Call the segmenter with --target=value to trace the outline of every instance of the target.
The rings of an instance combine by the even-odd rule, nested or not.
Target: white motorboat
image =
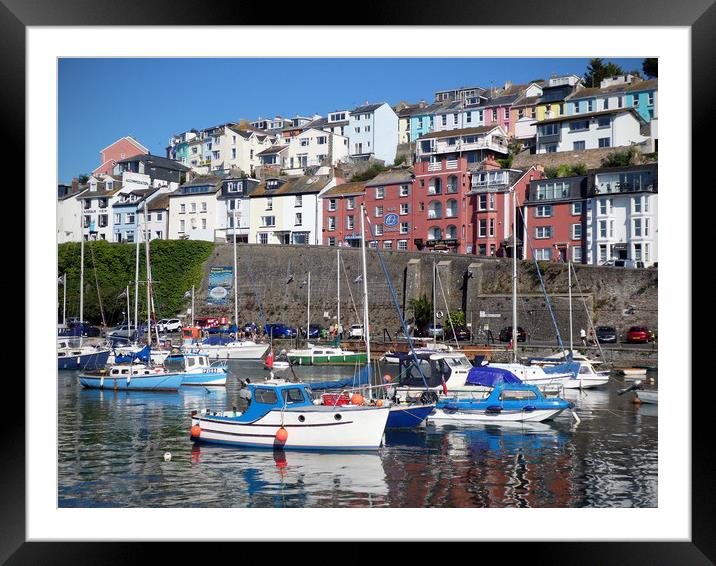
[[[623,375],[628,378],[640,378],[646,375],[647,371],[645,368],[621,368],[616,370]]]
[[[641,402],[651,404],[658,404],[658,390],[648,390],[636,389],[636,396]]]
[[[261,359],[269,347],[269,343],[259,343],[249,340],[243,340],[239,341],[232,341],[224,343],[199,343],[192,346],[188,350],[207,355],[211,359]]]
[[[572,376],[571,379],[565,380],[561,384],[567,389],[583,389],[592,388],[608,384],[610,374],[609,370],[598,370],[594,367],[604,363],[600,361],[590,359],[576,351],[572,353],[572,358],[574,362],[579,364],[579,369],[577,375]],[[530,364],[541,367],[553,367],[556,365],[564,363],[568,360],[569,351],[565,350],[564,352],[540,358],[529,358]]]

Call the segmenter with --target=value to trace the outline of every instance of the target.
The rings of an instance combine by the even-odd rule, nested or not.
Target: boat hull
[[[658,392],[651,390],[637,390],[636,395],[639,400],[644,403],[653,404],[658,404]]]
[[[608,384],[609,380],[609,375],[590,374],[582,376],[578,376],[574,378],[566,380],[562,383],[565,389],[585,389],[599,387]]]
[[[110,350],[100,350],[91,353],[74,356],[66,356],[58,357],[58,370],[95,370],[103,368],[107,365],[110,354]]]
[[[222,368],[207,368],[206,370],[199,372],[188,372],[183,374],[182,386],[215,386],[226,385],[228,371]]]
[[[563,408],[547,409],[537,409],[532,411],[514,410],[504,410],[498,413],[493,413],[479,410],[471,411],[454,411],[436,408],[433,414],[427,417],[428,422],[437,423],[490,423],[513,422],[539,422],[551,419],[557,416],[564,410]]]
[[[436,405],[420,405],[404,404],[402,405],[392,405],[390,408],[390,413],[387,421],[386,428],[410,428],[420,426],[433,411]]]
[[[220,359],[261,359],[269,348],[269,344],[240,344],[214,345],[197,345],[196,350],[201,354],[206,354],[211,360]]]
[[[319,355],[315,356],[303,355],[294,356],[289,354],[288,357],[293,364],[302,365],[350,365],[367,363],[367,353],[353,353],[355,354],[331,355]]]
[[[179,374],[133,375],[130,380],[125,376],[109,377],[111,376],[99,376],[83,374],[79,376],[80,384],[84,387],[90,389],[116,390],[159,391],[177,391],[182,384],[183,376]]]
[[[229,416],[213,415],[192,415],[192,426],[197,425],[202,429],[198,437],[191,437],[195,442],[220,444],[252,448],[269,448],[283,450],[327,450],[331,451],[372,450],[381,447],[383,435],[389,414],[390,407],[348,407],[308,406],[283,411],[271,410],[263,416],[251,422],[242,422]],[[289,434],[285,442],[279,442],[276,438],[276,433],[282,425]]]

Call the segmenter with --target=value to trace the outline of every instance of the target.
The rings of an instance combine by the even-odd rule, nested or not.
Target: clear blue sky
[[[194,128],[200,129],[219,123],[262,117],[325,114],[333,110],[351,108],[364,103],[384,101],[394,104],[402,100],[413,103],[423,99],[432,103],[434,91],[461,86],[498,86],[509,80],[518,83],[549,77],[553,73],[572,73],[583,76],[589,59],[421,59],[302,59],[60,59],[59,64],[59,161],[58,182],[69,182],[74,176],[90,172],[99,165],[99,151],[120,137],[131,134],[154,154],[164,156],[170,135]],[[609,59],[627,70],[641,70],[641,59]]]

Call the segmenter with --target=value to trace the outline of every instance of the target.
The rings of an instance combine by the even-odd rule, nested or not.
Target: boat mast
[[[368,306],[368,293],[367,278],[366,255],[365,222],[365,205],[361,202],[361,248],[362,264],[364,315],[363,320],[364,331],[363,331],[366,348],[368,371],[369,384],[372,384],[370,346],[370,330]],[[372,391],[370,388],[368,391],[369,398],[372,399]]]
[[[571,271],[571,261],[568,257],[568,283],[569,305],[569,333],[570,355],[573,351],[573,331],[572,308],[572,294]]]
[[[134,321],[136,329],[137,335],[137,339],[135,343],[139,340],[139,317],[138,313],[139,299],[139,264],[140,260],[139,237],[137,232],[136,242],[135,265],[135,290],[134,313]],[[131,331],[129,334],[129,338],[131,341]]]
[[[63,327],[66,327],[66,292],[67,286],[66,284],[67,280],[67,276],[66,271],[63,276]]]
[[[130,310],[130,302],[129,285],[127,285],[125,290],[126,294],[127,304],[127,315],[128,335],[128,339],[131,339],[131,330],[132,322]]]
[[[434,259],[433,264],[433,274],[432,272],[433,280],[432,307],[433,313],[433,348],[436,349],[436,263]]]
[[[192,297],[191,316],[192,318],[191,325],[192,329],[194,327],[196,318],[195,315],[195,285],[192,285]],[[237,327],[237,331],[238,333],[238,329]]]
[[[148,325],[147,330],[147,345],[151,347],[151,277],[150,270],[149,247],[149,242],[146,236],[146,229],[145,232],[145,258],[146,264],[147,286],[147,321]],[[146,219],[145,221],[145,228],[146,226]]]
[[[80,272],[80,341],[80,345],[82,342],[82,325],[84,321],[83,313],[84,309],[84,240],[84,219],[82,219],[81,230],[80,234],[81,240],[81,245],[80,249],[81,253]]]
[[[512,277],[513,281],[512,292],[512,353],[513,362],[517,363],[517,345],[518,339],[517,312],[517,253],[516,230],[516,188],[512,188],[512,231],[513,263],[513,270]]]
[[[307,316],[306,339],[306,343],[308,348],[308,344],[310,335],[310,310],[311,288],[311,273],[309,270],[308,274],[307,291],[308,296],[307,299]]]
[[[337,247],[337,318],[336,325],[337,323],[336,332],[337,337],[338,335],[338,330],[340,327],[340,249],[341,248]]]
[[[234,201],[233,218],[233,243],[234,279],[233,283],[234,289],[234,324],[236,327],[236,335],[238,338],[238,303],[237,280],[237,250],[236,246],[237,234],[236,235],[237,222],[236,201]]]

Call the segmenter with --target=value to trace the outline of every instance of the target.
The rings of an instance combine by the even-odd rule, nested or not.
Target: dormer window
[[[272,180],[268,180],[266,185],[267,189],[276,189],[278,186],[278,180],[274,179],[270,179]]]

